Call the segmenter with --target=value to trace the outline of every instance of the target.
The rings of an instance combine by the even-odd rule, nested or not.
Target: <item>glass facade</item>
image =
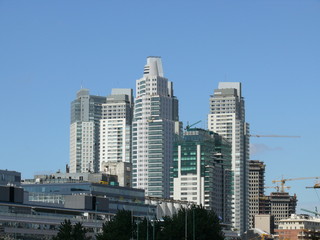
[[[182,137],[177,137],[174,144],[173,162],[173,166],[171,170],[171,181],[170,185],[171,195],[175,199],[193,202],[199,205],[201,204],[208,209],[214,210],[219,217],[226,223],[230,222],[231,214],[230,206],[231,186],[231,145],[218,135],[209,131],[195,128],[187,130]]]

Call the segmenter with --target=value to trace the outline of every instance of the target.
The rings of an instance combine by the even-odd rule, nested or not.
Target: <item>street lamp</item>
[[[190,205],[189,201],[186,205],[185,212],[185,240],[189,239],[188,238],[188,234],[187,223],[187,210]]]
[[[97,210],[99,202],[97,200],[95,203],[95,236],[97,234],[98,230],[98,225],[97,220],[98,222],[97,217]]]
[[[195,240],[195,217],[194,208],[195,208],[193,204],[192,208],[193,220],[193,240]]]

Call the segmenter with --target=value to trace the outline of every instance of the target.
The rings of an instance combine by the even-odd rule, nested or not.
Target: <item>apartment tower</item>
[[[102,104],[102,118],[100,121],[100,165],[104,162],[131,162],[131,131],[133,108],[133,89],[112,89],[112,93],[106,99],[106,103]]]
[[[188,128],[181,137],[177,138],[174,145],[174,160],[171,175],[171,199],[193,202],[195,204],[204,206],[207,210],[214,210],[222,222],[230,225],[231,215],[230,201],[231,193],[230,169],[231,167],[231,148],[230,144],[217,134],[210,131],[198,128]]]
[[[71,104],[71,114],[70,137],[70,173],[83,172],[99,172],[99,143],[100,121],[102,113],[102,104],[106,102],[106,98],[105,97],[89,95],[89,89],[82,89],[77,93],[77,97]]]
[[[248,227],[248,170],[249,148],[249,126],[245,121],[245,113],[244,100],[241,91],[241,82],[220,82],[218,88],[214,90],[214,94],[210,98],[210,112],[208,116],[208,129],[217,133],[230,142],[232,147],[232,176],[233,180],[232,187],[232,225],[234,230],[240,235],[246,231]]]
[[[132,152],[131,148],[132,128],[133,106],[133,89],[112,89],[111,95],[107,96],[106,103],[102,104],[102,118],[100,121],[100,172],[104,172],[111,175],[117,175],[118,177],[119,186],[132,186],[132,169],[131,156]]]
[[[132,147],[133,181],[133,187],[145,189],[146,195],[150,196],[168,198],[170,195],[169,185],[170,177],[170,167],[172,166],[173,150],[173,143],[176,123],[178,122],[178,101],[173,94],[173,83],[164,77],[161,58],[159,57],[148,57],[144,70],[143,77],[136,81],[136,96],[134,109]]]

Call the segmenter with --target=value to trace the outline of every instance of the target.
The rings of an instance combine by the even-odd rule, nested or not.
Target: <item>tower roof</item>
[[[161,57],[155,56],[149,56],[147,59],[147,63],[144,68],[144,75],[157,76],[164,77],[162,64]]]

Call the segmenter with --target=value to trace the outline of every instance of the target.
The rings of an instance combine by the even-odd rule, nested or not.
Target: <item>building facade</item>
[[[176,123],[178,120],[178,101],[173,94],[173,83],[164,77],[161,58],[159,57],[148,57],[144,70],[143,77],[136,81],[136,96],[134,109],[132,146],[133,182],[133,187],[145,189],[146,196],[150,196],[168,198],[170,194],[169,192],[170,168],[172,165],[173,143]]]
[[[290,193],[284,192],[271,192],[269,196],[266,196],[260,197],[260,211],[259,209],[260,214],[268,214],[274,216],[274,222],[275,228],[277,228],[280,221],[280,220],[285,219],[290,217],[291,215],[296,213],[297,197],[295,194],[292,196],[288,194]]]
[[[99,159],[100,121],[102,113],[102,104],[106,102],[106,98],[105,97],[89,95],[89,89],[82,89],[77,93],[77,97],[71,104],[71,114],[70,137],[70,173],[81,172],[99,172]]]
[[[300,215],[292,214],[289,218],[283,219],[279,221],[279,225],[277,230],[276,228],[275,232],[279,235],[277,239],[282,240],[290,239],[291,240],[305,240],[320,239],[320,220],[319,218],[315,218],[307,215]]]
[[[106,99],[106,103],[102,103],[102,117],[100,121],[100,171],[104,171],[102,167],[103,162],[124,162],[131,163],[131,128],[132,124],[133,104],[133,89],[112,89],[112,93]]]
[[[0,170],[0,186],[3,185],[9,185],[20,186],[21,182],[21,174],[20,172],[4,170]]]
[[[128,162],[105,162],[103,161],[101,165],[101,171],[110,175],[116,175],[118,180],[119,186],[128,187],[132,187],[132,164]]]
[[[249,125],[245,121],[245,108],[241,90],[241,83],[237,82],[220,82],[218,88],[214,90],[214,94],[210,98],[210,112],[208,116],[208,129],[217,133],[229,141],[232,147],[232,176],[233,180],[232,187],[232,223],[234,230],[241,234],[248,229],[248,171],[249,149]]]
[[[101,232],[103,224],[116,214],[118,210],[122,209],[131,211],[133,215],[133,219],[139,219],[147,217],[151,219],[155,219],[156,206],[145,204],[145,198],[144,191],[138,189],[126,188],[86,182],[55,184],[53,183],[47,184],[39,184],[22,185],[23,188],[8,186],[0,186],[0,239],[50,239],[58,233],[61,222],[65,220],[70,220],[72,224],[81,223],[87,230],[87,237],[95,238],[96,233]]]
[[[260,204],[259,198],[264,195],[264,183],[265,165],[263,162],[256,160],[250,160],[249,163],[249,186],[248,190],[249,198],[249,227],[250,229],[254,227],[254,216],[258,214],[259,214],[259,202]]]
[[[174,146],[174,161],[171,176],[171,198],[176,200],[187,201],[195,204],[204,206],[207,210],[214,210],[224,223],[230,223],[231,219],[231,202],[229,201],[231,197],[231,145],[225,141],[219,135],[209,131],[197,128],[188,129],[187,128],[182,137],[177,137]]]

